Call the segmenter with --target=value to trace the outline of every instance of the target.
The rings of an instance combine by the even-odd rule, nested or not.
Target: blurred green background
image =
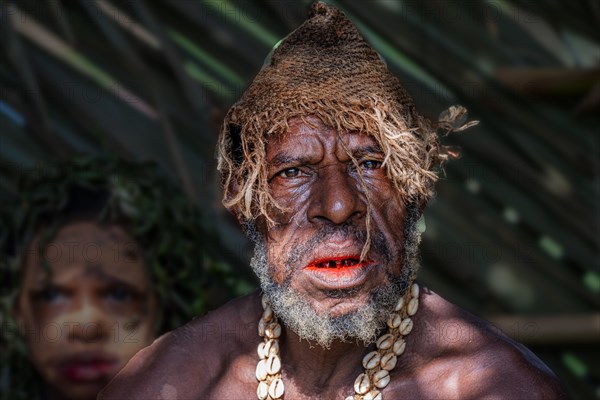
[[[559,376],[574,399],[600,398],[600,68],[600,3],[594,0],[558,1],[497,0],[447,2],[443,1],[340,0],[328,1],[344,10],[397,74],[424,114],[433,118],[456,102],[469,108],[471,118],[481,120],[480,126],[445,140],[462,149],[462,159],[448,164],[436,198],[426,212],[421,281],[453,302],[487,318],[534,350]],[[159,0],[1,1],[0,6],[0,202],[16,195],[15,179],[39,165],[83,154],[113,153],[129,160],[156,160],[175,183],[204,210],[203,226],[218,237],[223,248],[218,250],[243,280],[250,276],[248,261],[251,249],[233,220],[221,206],[214,151],[220,120],[254,75],[273,46],[305,19],[309,1],[248,0],[244,1],[189,0]]]

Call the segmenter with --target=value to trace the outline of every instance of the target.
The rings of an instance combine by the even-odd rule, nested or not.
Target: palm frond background
[[[421,280],[452,301],[497,322],[512,335],[525,342],[555,370],[574,398],[600,398],[600,257],[600,142],[600,3],[593,0],[567,2],[511,0],[444,2],[440,1],[338,0],[330,2],[344,9],[404,83],[422,112],[434,118],[452,103],[464,104],[481,124],[467,133],[445,139],[462,149],[462,159],[448,165],[436,199],[426,213]],[[155,159],[181,188],[205,210],[207,230],[221,238],[223,256],[246,277],[249,246],[232,220],[219,205],[219,190],[213,150],[221,117],[259,69],[273,45],[304,20],[308,1],[126,0],[34,1],[0,1],[0,201],[15,195],[15,178],[39,164],[65,159],[76,154],[113,153],[131,160]]]

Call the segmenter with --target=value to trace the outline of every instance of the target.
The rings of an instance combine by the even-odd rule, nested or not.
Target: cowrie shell
[[[413,283],[410,290],[412,298],[418,298],[420,290],[419,291],[419,286],[417,283]]]
[[[405,318],[402,322],[399,328],[399,330],[402,335],[406,335],[410,333],[412,330],[413,326],[413,322],[411,318]]]
[[[380,356],[377,351],[372,351],[365,356],[362,361],[362,364],[365,369],[372,369],[376,367],[379,364],[380,360]]]
[[[354,386],[355,392],[362,395],[368,392],[370,388],[371,384],[370,383],[369,378],[365,373],[361,373],[357,378],[355,381]]]
[[[264,358],[267,358],[272,355],[278,355],[279,353],[279,344],[278,340],[274,339],[269,339],[265,344],[263,350]]]
[[[381,364],[381,368],[385,370],[390,371],[395,367],[397,363],[397,359],[396,355],[392,352],[393,353],[388,353],[384,355],[381,359],[380,364]]]
[[[415,315],[418,309],[419,302],[417,298],[412,298],[409,302],[407,308],[407,313],[410,317],[411,316]]]
[[[264,400],[267,398],[268,394],[269,387],[266,382],[262,381],[261,381],[258,386],[257,389],[257,396],[259,400]]]
[[[263,381],[267,378],[266,360],[263,359],[258,362],[256,369],[256,376],[257,380],[262,381]]]
[[[376,343],[377,347],[381,350],[385,350],[390,348],[393,344],[393,340],[394,340],[392,335],[388,333],[382,336],[378,339]]]
[[[270,301],[267,295],[265,294],[263,294],[261,298],[261,304],[263,309],[270,305]]]
[[[281,362],[280,358],[276,355],[272,355],[267,359],[266,364],[266,372],[270,375],[274,375],[278,373],[281,369]]]
[[[389,384],[390,380],[390,376],[388,371],[386,370],[381,370],[374,374],[373,378],[373,382],[376,387],[381,389],[385,387]]]
[[[363,396],[363,400],[382,400],[382,396],[381,392],[376,389],[374,389]]]
[[[400,324],[402,320],[401,316],[399,314],[393,313],[388,320],[387,324],[389,327],[393,329],[397,328]]]
[[[394,342],[392,349],[393,353],[397,356],[400,356],[405,350],[406,346],[406,342],[401,338],[400,338]]]
[[[280,337],[281,333],[281,326],[277,323],[270,323],[272,324],[268,324],[265,328],[265,336],[269,338],[270,339],[275,339]]]
[[[264,337],[265,335],[266,324],[264,320],[261,318],[258,323],[258,332],[259,336]]]
[[[265,347],[265,342],[260,342],[257,348],[257,353],[260,359],[264,359],[265,357],[264,349]]]
[[[273,312],[270,306],[268,304],[266,308],[265,306],[263,313],[262,318],[265,322],[270,322],[273,318]]]
[[[282,380],[283,379],[277,378],[270,384],[268,392],[270,396],[274,399],[277,399],[282,397],[284,393],[284,384]]]
[[[396,304],[395,308],[394,306],[394,311],[398,312],[399,311],[401,310],[404,304],[404,297],[400,298]]]

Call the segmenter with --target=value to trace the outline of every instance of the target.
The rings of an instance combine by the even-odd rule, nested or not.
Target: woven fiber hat
[[[284,135],[288,130],[288,122],[291,118],[313,116],[339,132],[356,131],[372,135],[384,151],[386,171],[406,203],[431,197],[433,184],[437,180],[436,169],[447,157],[438,144],[436,131],[438,127],[450,127],[452,122],[464,113],[463,109],[451,109],[452,113],[442,124],[430,121],[416,112],[413,101],[396,77],[392,75],[378,54],[363,37],[343,12],[318,1],[312,5],[308,19],[282,41],[240,99],[228,112],[221,133],[218,150],[219,166],[224,182],[224,205],[246,218],[254,218],[259,213],[268,216],[266,211],[273,203],[267,184],[265,152],[266,142],[271,135]]]

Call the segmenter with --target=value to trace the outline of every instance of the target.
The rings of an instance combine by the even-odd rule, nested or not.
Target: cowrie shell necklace
[[[397,364],[397,358],[404,353],[406,346],[404,337],[412,331],[413,325],[412,317],[417,311],[419,304],[419,287],[417,283],[413,283],[405,295],[399,299],[387,322],[388,331],[375,341],[377,350],[371,351],[363,358],[362,362],[365,372],[360,374],[354,382],[354,394],[349,396],[344,400],[383,400],[381,391],[390,383],[390,373]],[[268,297],[263,293],[262,300],[263,313],[258,323],[258,335],[263,338],[257,349],[259,360],[256,369],[256,377],[258,381],[257,396],[258,400],[268,400],[283,399],[285,390],[282,378],[282,364],[280,355],[279,338],[282,332],[282,328],[272,310]]]

